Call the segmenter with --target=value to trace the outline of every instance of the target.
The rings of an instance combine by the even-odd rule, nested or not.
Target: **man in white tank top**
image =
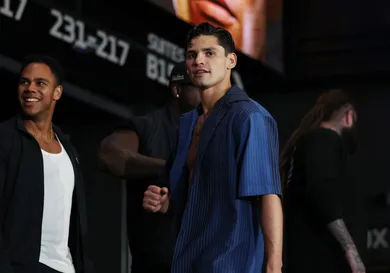
[[[53,59],[47,56],[30,56],[22,67],[18,89],[18,97],[22,111],[21,115],[0,125],[0,151],[8,151],[0,154],[0,188],[4,189],[0,194],[2,210],[0,216],[2,231],[0,235],[0,273],[89,273],[94,272],[85,254],[85,243],[83,239],[85,235],[85,204],[82,181],[76,152],[69,140],[58,127],[52,125],[52,119],[56,103],[62,96],[62,70],[58,63]]]

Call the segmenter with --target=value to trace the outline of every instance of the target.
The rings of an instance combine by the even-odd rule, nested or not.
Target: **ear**
[[[347,113],[346,118],[346,124],[348,127],[352,127],[354,123],[354,112],[351,110],[350,109]]]
[[[56,87],[54,91],[53,99],[56,101],[58,101],[61,97],[63,92],[63,88],[62,85],[60,85]]]
[[[234,53],[229,53],[227,57],[228,59],[228,64],[227,68],[230,70],[234,68],[236,66],[237,62],[237,55]]]

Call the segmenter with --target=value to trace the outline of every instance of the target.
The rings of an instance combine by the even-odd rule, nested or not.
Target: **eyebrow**
[[[217,51],[217,48],[213,47],[209,47],[207,48],[203,48],[199,51],[205,52],[206,51]],[[195,50],[188,50],[187,53],[194,53],[198,51]]]
[[[42,78],[34,78],[33,81],[41,81],[49,83],[50,81],[48,79]],[[21,77],[20,80],[24,80],[29,81],[31,80],[25,77]]]

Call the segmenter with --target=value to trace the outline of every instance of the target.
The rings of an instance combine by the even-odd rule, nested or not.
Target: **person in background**
[[[282,264],[283,218],[280,196],[281,189],[278,165],[278,134],[276,122],[266,109],[249,98],[247,94],[238,87],[231,84],[231,73],[238,61],[232,36],[226,29],[214,27],[208,23],[202,23],[192,28],[187,35],[186,52],[186,65],[192,82],[200,89],[201,103],[196,109],[181,116],[177,148],[174,159],[167,169],[166,181],[170,181],[169,186],[153,185],[145,191],[143,205],[145,209],[158,215],[164,214],[173,215],[178,219],[179,231],[172,266],[172,273],[196,273],[200,272],[227,273],[233,272],[254,273],[261,272],[263,265],[267,273],[281,272]]]
[[[127,209],[128,237],[130,249],[132,256],[132,273],[170,273],[174,247],[176,239],[176,232],[173,218],[162,214],[149,214],[142,207],[143,194],[149,185],[157,183],[167,161],[174,150],[176,145],[177,129],[180,115],[192,109],[200,103],[199,90],[192,83],[187,73],[185,63],[183,62],[176,65],[171,72],[169,87],[173,97],[171,103],[144,116],[134,118],[123,126],[117,128],[101,142],[98,156],[100,169],[116,177],[127,180],[127,198],[128,202]]]
[[[315,273],[366,273],[365,268],[355,244],[344,221],[345,217],[344,206],[348,199],[348,188],[344,174],[348,154],[353,154],[356,149],[356,141],[354,134],[357,121],[357,111],[349,97],[343,90],[335,89],[322,94],[312,109],[305,116],[286,144],[281,154],[280,168],[284,191],[285,232],[286,248],[286,273]]]
[[[90,273],[94,270],[86,255],[86,219],[84,189],[79,161],[76,150],[66,135],[52,121],[55,108],[63,93],[63,70],[59,63],[53,58],[43,55],[35,55],[26,57],[20,73],[17,96],[21,112],[13,118],[0,124],[0,223],[1,227],[0,240],[0,273]]]

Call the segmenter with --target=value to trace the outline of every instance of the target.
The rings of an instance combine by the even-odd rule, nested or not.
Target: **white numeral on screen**
[[[20,2],[18,6],[14,17],[14,13],[11,9],[11,0],[3,0],[3,4],[4,5],[0,6],[0,14],[1,14],[10,18],[13,18],[18,21],[22,18],[27,2],[27,0],[22,0],[18,1]]]
[[[117,52],[117,42],[116,38],[112,36],[108,36],[108,38],[110,45],[110,53],[107,58],[109,60],[114,63],[118,63],[119,59],[118,61]]]
[[[63,38],[64,41],[71,44],[72,43],[73,43],[76,37],[75,28],[75,22],[73,18],[67,15],[64,15],[63,19],[65,24],[64,27],[65,33],[62,38]]]
[[[82,49],[86,49],[87,46],[85,42],[85,27],[83,22],[77,20],[76,23],[76,24],[78,31],[77,39],[75,43],[75,46]]]
[[[107,57],[107,53],[104,52],[104,50],[108,43],[108,39],[106,33],[100,30],[97,31],[97,35],[100,39],[101,37],[101,42],[98,47],[96,53],[96,54],[104,59],[108,58]]]
[[[50,35],[51,35],[56,38],[61,39],[62,39],[62,35],[59,30],[62,25],[63,21],[62,14],[58,11],[52,8],[51,13],[55,18],[56,16],[56,21],[50,29],[49,31]]]
[[[75,19],[67,14],[62,14],[59,10],[52,9],[51,14],[55,17],[55,21],[49,31],[50,35],[56,38],[64,41],[75,46],[77,49],[85,49],[89,46],[96,49],[95,54],[99,57],[107,60],[113,63],[123,66],[126,62],[130,46],[127,42],[117,39],[115,36],[109,35],[105,32],[101,30],[96,30],[96,36],[98,37],[87,35],[84,22]],[[95,41],[98,39],[99,41],[95,44],[87,44],[90,40]],[[118,47],[122,50],[120,56],[118,56]]]
[[[122,66],[124,65],[127,59],[128,54],[130,47],[130,46],[127,42],[120,40],[118,42],[118,46],[122,48],[122,53],[119,61],[119,65]]]
[[[21,20],[22,17],[26,6],[27,4],[27,0],[20,0],[20,3],[17,10],[15,15],[15,19],[18,21]]]
[[[149,79],[154,80],[160,83],[161,84],[168,86],[169,80],[168,82],[168,77],[174,65],[171,63],[167,63],[166,60],[162,59],[151,53],[147,53],[147,55],[146,74]]]
[[[0,13],[6,16],[11,18],[13,17],[13,13],[11,9],[11,0],[4,0],[3,5],[0,9]]]
[[[101,57],[101,58],[106,59],[121,66],[123,66],[126,62],[130,46],[128,43],[122,40],[117,40],[117,38],[113,36],[109,35],[108,35],[103,31],[99,30],[97,31],[97,35],[101,40],[101,41],[96,51],[96,54]],[[122,51],[119,57],[118,56],[118,47],[122,49]]]

